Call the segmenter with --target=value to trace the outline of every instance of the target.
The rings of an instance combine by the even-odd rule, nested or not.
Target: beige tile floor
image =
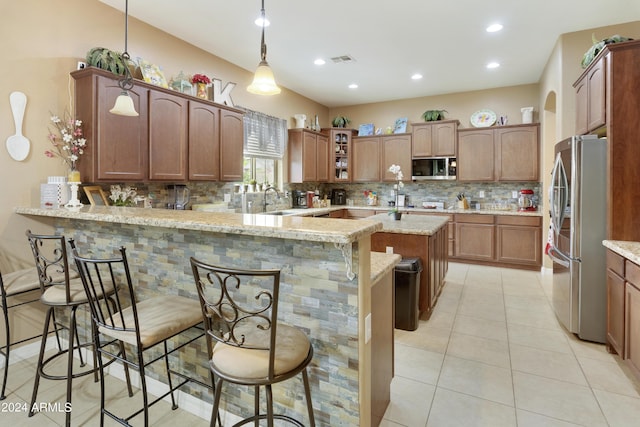
[[[640,426],[640,385],[632,380],[619,360],[608,354],[603,346],[580,341],[564,331],[556,320],[548,301],[550,278],[534,272],[450,263],[446,285],[430,320],[420,322],[419,329],[413,332],[396,330],[396,376],[392,383],[392,398],[381,427],[436,427],[444,426],[479,427],[601,426],[622,427]],[[0,403],[0,426],[49,426],[64,425],[64,414],[53,411],[40,413],[29,419],[21,407],[29,401],[32,389],[35,357],[11,365],[8,398]],[[99,387],[89,376],[74,381],[72,425],[98,426]],[[163,402],[152,408],[152,426],[206,426],[209,422],[180,409],[173,411]],[[63,402],[65,391],[60,382],[42,380],[38,402]],[[124,384],[111,381],[107,392],[113,396],[124,396],[110,401],[124,409],[139,402],[125,397]],[[133,420],[134,425],[142,425],[139,417]],[[109,419],[105,425],[116,425]]]

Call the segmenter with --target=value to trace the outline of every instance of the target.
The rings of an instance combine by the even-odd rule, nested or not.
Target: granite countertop
[[[385,232],[403,234],[423,235],[430,236],[435,234],[438,230],[447,225],[449,220],[446,216],[428,215],[403,215],[400,220],[395,220],[394,217],[386,213],[370,216],[365,219],[382,223],[383,227],[381,231]]]
[[[633,262],[640,265],[640,242],[630,241],[626,241],[604,240],[603,244],[606,248],[610,249],[621,256],[628,259]]]
[[[225,213],[216,213],[186,210],[174,210],[95,206],[84,206],[80,208],[65,209],[67,208],[51,209],[24,207],[15,208],[16,213],[24,215],[94,221],[201,231],[280,238],[298,240],[305,240],[343,244],[351,243],[382,229],[382,223],[371,221],[357,221],[344,219],[310,218],[299,216]]]
[[[401,261],[402,257],[398,254],[390,254],[379,252],[371,251],[371,286],[375,285],[378,280],[383,276],[390,271]]]
[[[416,207],[412,208],[401,207],[398,211],[402,212],[432,214],[472,214],[495,215],[538,216],[539,217],[543,216],[543,212],[539,210],[535,211],[501,210],[489,209],[482,209],[478,210],[472,209],[460,209],[456,207],[447,209],[429,209]],[[391,207],[381,206],[357,205],[353,206],[345,205],[332,205],[331,207],[321,208],[293,209],[289,209],[282,211],[284,215],[309,216],[314,216],[326,214],[332,211],[347,209],[366,210],[385,211],[389,211]]]

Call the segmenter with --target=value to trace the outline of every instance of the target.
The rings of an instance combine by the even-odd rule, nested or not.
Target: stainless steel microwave
[[[456,158],[444,157],[439,157],[435,158],[414,158],[412,161],[412,180],[455,180],[457,165]]]

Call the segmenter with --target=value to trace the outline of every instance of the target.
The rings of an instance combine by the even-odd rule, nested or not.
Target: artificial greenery
[[[423,113],[421,117],[427,122],[432,121],[436,121],[443,120],[444,118],[444,113],[448,111],[445,110],[428,110]]]
[[[584,54],[581,63],[583,69],[588,67],[601,50],[608,44],[629,41],[633,39],[625,37],[618,35],[614,35],[608,38],[604,39],[600,41],[596,40],[594,34],[592,34],[592,40],[593,44],[589,50]]]
[[[334,127],[343,128],[347,126],[351,121],[349,118],[343,115],[337,115],[332,121],[333,128]]]
[[[106,48],[99,47],[95,47],[87,52],[86,61],[88,65],[100,68],[111,72],[118,75],[124,75],[125,69],[128,65],[123,58],[121,53],[116,52]]]

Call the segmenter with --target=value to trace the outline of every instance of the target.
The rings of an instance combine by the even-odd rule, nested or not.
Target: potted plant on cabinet
[[[444,118],[444,113],[448,111],[445,110],[427,110],[421,116],[425,122],[436,121],[443,120]]]
[[[94,47],[87,52],[86,59],[87,65],[106,70],[118,75],[124,75],[126,67],[130,66],[129,61],[125,61],[121,54],[106,48],[98,47]]]
[[[332,121],[332,123],[333,127],[344,128],[352,121],[347,117],[343,115],[337,115]]]

